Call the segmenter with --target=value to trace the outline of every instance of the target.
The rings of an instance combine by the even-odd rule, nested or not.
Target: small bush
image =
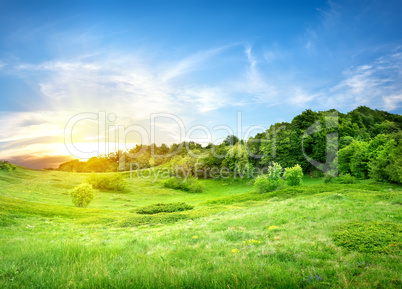
[[[12,164],[7,161],[0,161],[0,171],[3,171],[12,172],[16,170],[16,166]]]
[[[283,170],[282,166],[280,164],[273,162],[268,168],[267,178],[268,177],[270,179],[276,180],[280,178],[282,174]]]
[[[324,178],[324,183],[334,183],[334,179],[336,179],[331,175],[326,175]]]
[[[303,171],[300,165],[297,164],[296,166],[289,168],[287,168],[286,167],[284,176],[285,176],[287,183],[290,186],[297,186],[301,184],[302,182],[303,175]]]
[[[183,190],[187,189],[186,185],[182,183],[185,181],[180,179],[181,178],[172,177],[170,178],[169,178],[165,181],[164,182],[164,187],[169,188]]]
[[[183,179],[175,177],[171,177],[164,182],[164,187],[181,190],[193,193],[202,193],[204,190],[204,186],[201,184],[196,180],[192,178]]]
[[[156,204],[155,204],[148,206],[142,207],[135,210],[136,213],[141,214],[149,214],[166,213],[170,213],[174,212],[185,211],[193,209],[194,207],[183,202],[182,202],[177,203]]]
[[[190,188],[189,192],[196,193],[200,193],[204,192],[205,187],[201,184],[198,182],[196,181],[190,184]]]
[[[320,178],[328,176],[323,172],[319,170],[315,170],[309,173],[309,174],[311,178]]]
[[[122,191],[127,185],[127,183],[125,177],[121,174],[92,174],[88,179],[88,181],[95,189],[108,190]]]
[[[336,183],[343,184],[353,184],[357,182],[356,178],[352,176],[349,174],[343,174],[334,179],[335,184]]]
[[[333,239],[334,243],[348,249],[365,253],[376,253],[397,254],[402,248],[402,224],[379,222],[359,222],[353,221],[340,225],[339,227],[333,234]]]
[[[94,197],[94,191],[91,185],[87,183],[83,183],[72,190],[70,192],[70,196],[71,194],[73,204],[77,207],[87,207]]]
[[[171,214],[163,213],[159,213],[161,214],[151,215],[137,216],[123,219],[117,223],[117,227],[133,227],[146,225],[169,224],[171,224],[179,221],[188,218],[186,215],[178,213],[169,213]]]
[[[285,184],[283,179],[270,179],[265,176],[260,176],[256,178],[254,182],[254,186],[259,193],[265,193],[274,191]]]

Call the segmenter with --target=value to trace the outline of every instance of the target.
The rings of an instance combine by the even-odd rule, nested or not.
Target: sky
[[[0,159],[33,168],[55,167],[72,157],[84,159],[119,149],[128,149],[140,143],[170,144],[185,140],[192,140],[205,144],[209,142],[218,143],[228,134],[234,134],[245,140],[277,122],[291,121],[293,117],[308,109],[320,111],[334,108],[344,113],[363,105],[401,115],[402,107],[402,1],[286,1],[189,0],[183,1],[37,1],[0,0]]]

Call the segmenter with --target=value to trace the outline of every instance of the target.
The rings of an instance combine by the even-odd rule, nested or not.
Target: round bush
[[[12,172],[16,170],[16,166],[12,164],[7,161],[0,161],[0,170],[10,172]]]
[[[265,176],[260,176],[256,178],[254,182],[254,186],[259,193],[263,193],[275,191],[277,188],[281,187],[284,183],[285,182],[281,179],[270,179]]]
[[[341,184],[352,184],[356,183],[356,178],[347,173],[348,174],[343,174],[334,179],[334,182]]]
[[[171,177],[164,182],[164,187],[181,190],[193,193],[202,193],[204,190],[204,186],[195,179],[191,178],[188,178],[184,179],[175,177]]]
[[[87,207],[94,197],[94,191],[91,184],[84,183],[71,190],[70,192],[70,196],[71,194],[73,204],[77,207]]]
[[[303,171],[300,165],[297,164],[296,166],[290,168],[286,168],[285,171],[285,177],[288,185],[291,186],[296,186],[301,184],[302,182],[303,175]]]

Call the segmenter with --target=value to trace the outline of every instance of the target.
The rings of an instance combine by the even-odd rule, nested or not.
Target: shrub
[[[256,178],[254,182],[254,186],[257,190],[259,193],[263,193],[270,192],[274,191],[280,187],[284,184],[284,180],[282,179],[269,179],[268,177],[264,176],[260,176]]]
[[[126,218],[122,220],[117,223],[117,227],[131,227],[145,225],[169,224],[188,218],[186,215],[178,213],[169,213],[171,214],[163,213],[159,213],[161,214],[151,215],[145,215]]]
[[[353,221],[340,225],[333,234],[334,243],[340,246],[345,247],[348,249],[365,253],[378,253],[397,254],[402,248],[402,225],[394,223],[378,222],[359,222]]]
[[[12,172],[16,170],[16,166],[12,164],[7,161],[0,161],[0,171],[3,171]]]
[[[183,179],[175,177],[171,177],[164,182],[164,187],[181,190],[193,193],[202,193],[204,190],[204,186],[201,184],[196,180],[192,178],[189,178]]]
[[[352,184],[356,183],[356,178],[352,176],[349,174],[343,174],[334,179],[334,182],[341,184]]]
[[[139,214],[150,214],[165,213],[169,213],[183,211],[190,210],[194,208],[194,207],[183,202],[179,202],[180,203],[155,204],[148,206],[138,208],[138,209],[134,211]]]
[[[164,187],[169,188],[183,190],[187,189],[185,188],[187,187],[183,184],[184,180],[183,182],[180,178],[175,177],[171,177],[164,181]]]
[[[70,196],[71,194],[73,204],[77,207],[87,207],[94,197],[94,191],[91,185],[87,183],[83,183],[72,190],[70,192]]]
[[[122,191],[127,185],[127,183],[125,177],[121,174],[93,174],[87,179],[88,183],[92,185],[95,189],[107,190],[111,190]]]
[[[297,164],[296,166],[289,168],[287,168],[286,167],[284,176],[285,176],[287,183],[290,186],[296,186],[301,184],[302,182],[303,175],[303,171],[300,165]]]
[[[273,162],[268,168],[268,172],[267,177],[270,179],[276,180],[280,178],[282,174],[283,170],[282,166],[280,164]]]
[[[326,175],[324,178],[324,183],[334,183],[335,177],[331,175]]]

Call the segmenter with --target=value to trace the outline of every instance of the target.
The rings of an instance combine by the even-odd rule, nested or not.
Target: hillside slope
[[[19,168],[14,174],[0,173],[0,288],[68,287],[79,288],[312,288],[399,288],[401,284],[401,241],[402,237],[401,218],[402,191],[400,186],[362,183],[350,185],[333,184],[329,186],[316,179],[305,179],[305,185],[257,195],[249,182],[205,180],[206,193],[192,194],[164,188],[160,182],[134,178],[129,180],[129,187],[123,193],[98,191],[96,199],[85,209],[73,207],[67,190],[86,180],[87,174],[27,170]],[[147,215],[137,213],[139,208],[158,203],[172,203],[183,202],[195,207],[187,211]]]

